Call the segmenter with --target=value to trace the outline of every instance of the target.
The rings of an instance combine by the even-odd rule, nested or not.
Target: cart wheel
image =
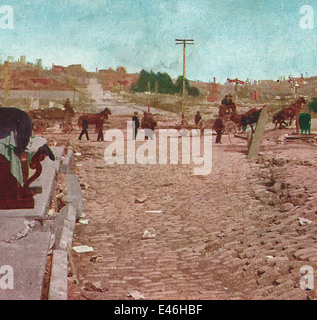
[[[36,134],[42,134],[46,131],[47,125],[44,121],[36,120],[34,121],[33,122],[33,132]]]
[[[61,131],[66,134],[70,134],[73,130],[73,129],[72,125],[68,123],[63,123],[65,124],[61,124],[60,127]]]

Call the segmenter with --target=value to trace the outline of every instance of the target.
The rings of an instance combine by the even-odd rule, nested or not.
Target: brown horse
[[[300,111],[302,104],[306,104],[306,100],[302,97],[301,97],[294,103],[289,107],[278,112],[273,116],[273,121],[272,121],[275,125],[275,130],[279,124],[279,126],[280,130],[282,128],[282,124],[284,124],[287,126],[286,120],[289,120],[289,124],[287,125],[291,125],[292,122],[297,113]]]
[[[110,117],[108,116],[112,114],[109,108],[105,108],[103,111],[97,114],[85,114],[80,116],[78,120],[78,125],[81,129],[82,121],[85,117],[88,121],[88,124],[95,125],[97,131],[97,125],[102,117],[105,117],[106,121]]]

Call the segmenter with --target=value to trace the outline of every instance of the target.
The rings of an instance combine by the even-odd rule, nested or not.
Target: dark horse
[[[106,120],[110,117],[108,116],[112,114],[109,108],[105,108],[103,111],[97,114],[85,114],[79,117],[78,121],[78,125],[80,128],[82,124],[82,120],[85,118],[88,120],[88,124],[97,125],[99,122],[101,118],[101,117],[105,117]]]
[[[241,130],[241,126],[242,126],[241,122],[242,118],[253,113],[258,111],[259,110],[255,108],[251,108],[250,110],[243,114],[238,114],[237,111],[235,111],[231,114],[230,119],[230,120],[234,122],[238,128],[239,132]]]
[[[16,148],[13,150],[18,157],[26,148],[32,135],[32,120],[30,116],[25,112],[17,108],[3,107],[0,110],[0,139],[8,137],[12,130],[15,134],[15,138]]]
[[[251,125],[250,126],[253,134],[254,132],[253,124],[255,124],[258,122],[262,109],[261,109],[249,114],[242,116],[241,120],[241,124],[244,131],[246,130],[247,126],[247,125]]]
[[[287,127],[286,120],[289,120],[289,125],[291,125],[293,119],[296,115],[296,113],[299,113],[302,104],[306,104],[306,100],[302,97],[301,96],[298,100],[289,107],[278,112],[273,116],[273,122],[275,125],[275,130],[279,124],[279,128],[281,129],[283,124],[285,124]]]

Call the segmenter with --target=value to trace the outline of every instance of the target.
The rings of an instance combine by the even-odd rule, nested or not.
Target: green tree
[[[190,87],[189,91],[189,95],[192,96],[199,96],[200,94],[200,92],[198,88],[193,86],[191,87]]]
[[[150,73],[143,69],[142,69],[140,73],[140,76],[136,84],[133,89],[136,92],[144,92],[148,90],[148,82],[150,78]]]
[[[170,76],[166,73],[160,73],[160,72],[156,74],[156,80],[158,84],[158,92],[161,93],[166,94],[170,94],[174,93],[174,84]]]
[[[174,91],[175,93],[182,94],[183,92],[183,76],[179,76],[177,79]],[[188,81],[185,77],[185,89],[187,92],[188,93],[190,89],[190,86]]]

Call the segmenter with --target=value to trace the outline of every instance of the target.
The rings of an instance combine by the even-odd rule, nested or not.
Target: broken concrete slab
[[[25,236],[32,231],[36,225],[40,228],[40,227],[39,223],[33,220],[29,220],[22,217],[17,217],[9,219],[7,218],[0,217],[0,241],[9,242],[13,240],[19,239]]]

